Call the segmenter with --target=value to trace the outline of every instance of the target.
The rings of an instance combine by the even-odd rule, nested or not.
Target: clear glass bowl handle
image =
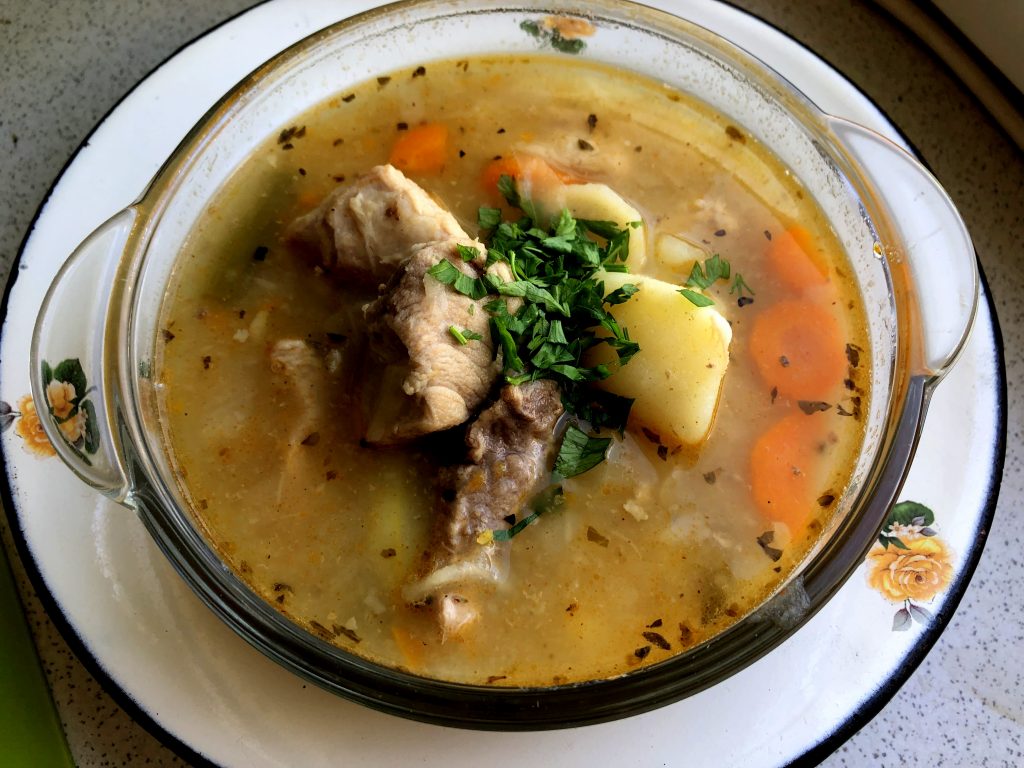
[[[967,228],[948,195],[935,178],[920,162],[899,146],[872,130],[840,118],[828,115],[826,122],[842,148],[864,168],[885,170],[884,177],[871,192],[890,210],[907,210],[906,200],[913,201],[912,213],[889,221],[906,249],[885,254],[894,270],[904,264],[909,271],[920,322],[920,372],[936,378],[941,377],[954,363],[967,340],[977,307],[979,288],[976,254]]]
[[[89,235],[63,265],[47,292],[35,324],[30,353],[30,377],[32,396],[44,430],[61,459],[84,481],[101,492],[118,500],[124,499],[128,485],[121,457],[117,415],[116,376],[105,364],[112,341],[109,337],[107,318],[111,308],[118,300],[122,285],[119,271],[129,234],[138,216],[135,208],[128,208],[119,212]]]

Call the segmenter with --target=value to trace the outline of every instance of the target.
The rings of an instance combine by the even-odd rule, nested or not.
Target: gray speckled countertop
[[[822,56],[861,87],[907,135],[958,205],[970,229],[991,289],[1003,335],[1009,386],[1006,466],[996,516],[982,561],[954,619],[920,667],[881,713],[823,763],[828,766],[1024,766],[1024,615],[1020,520],[1024,495],[1024,403],[1016,385],[1024,371],[1024,156],[943,66],[913,37],[870,3],[853,0],[739,0],[735,3],[781,28]],[[147,0],[52,0],[48,4],[0,0],[0,251],[0,282],[4,282],[34,213],[63,166],[94,125],[140,78],[192,37],[252,4],[250,0],[180,0],[170,3]],[[5,544],[12,558],[32,629],[76,763],[81,766],[178,765],[182,762],[128,716],[79,663],[41,607],[13,550],[5,521],[0,524]]]

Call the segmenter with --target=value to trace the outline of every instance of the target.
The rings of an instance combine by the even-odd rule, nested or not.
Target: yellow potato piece
[[[732,332],[728,322],[714,307],[698,308],[677,292],[682,286],[635,274],[608,273],[602,276],[608,293],[630,282],[640,288],[628,302],[610,308],[620,326],[628,328],[630,338],[638,343],[641,351],[599,385],[610,392],[635,399],[630,420],[657,433],[665,446],[695,446],[705,440],[713,423],[728,362]],[[592,352],[601,361],[614,360],[614,352],[603,343]]]
[[[661,234],[656,238],[655,257],[660,266],[668,270],[681,274],[688,273],[694,262],[704,261],[710,254],[697,245],[680,237],[669,234]]]
[[[607,185],[598,183],[560,185],[555,189],[539,191],[535,201],[546,215],[555,216],[563,209],[567,208],[574,218],[615,222],[621,228],[625,228],[630,222],[643,221],[640,213]],[[635,229],[631,228],[627,262],[632,270],[641,269],[646,259],[646,236],[643,225]]]

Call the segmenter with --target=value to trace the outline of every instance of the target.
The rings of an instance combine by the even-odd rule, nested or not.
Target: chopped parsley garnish
[[[456,247],[460,256],[464,262],[473,262],[480,254],[474,247],[457,244]]]
[[[455,326],[449,326],[449,332],[459,344],[465,346],[470,340],[482,340],[483,336],[469,329],[464,329],[460,330]]]
[[[493,541],[507,541],[511,539],[537,520],[541,515],[556,509],[564,502],[563,490],[560,485],[553,485],[537,496],[530,506],[532,512],[522,519],[515,522],[508,520],[511,524],[509,529],[499,529],[491,532]]]
[[[742,276],[738,272],[734,278],[733,283],[730,289],[730,294],[738,292],[741,298],[747,294],[754,295],[755,293],[745,282]]]
[[[692,289],[706,290],[719,280],[728,281],[732,275],[729,262],[716,254],[703,261],[703,268],[700,262],[694,263],[684,289],[677,291],[697,307],[707,307],[714,305],[714,300],[707,296]],[[739,292],[742,297],[746,291],[753,296],[754,292],[746,283],[738,272],[734,278],[730,293]]]
[[[603,438],[593,437],[575,427],[569,427],[566,433],[556,461],[555,471],[563,477],[571,477],[582,473],[592,468],[603,461],[607,450],[611,442],[611,438]]]
[[[630,283],[606,294],[601,271],[626,271],[630,230],[642,224],[634,221],[623,228],[613,222],[576,219],[565,209],[549,223],[542,220],[535,205],[520,195],[513,179],[503,174],[497,186],[509,204],[525,214],[517,220],[503,221],[499,208],[479,208],[478,223],[486,235],[487,267],[504,263],[512,279],[504,279],[492,269],[479,279],[468,276],[452,262],[443,260],[427,271],[433,278],[474,299],[491,298],[485,305],[495,347],[501,350],[504,378],[512,385],[545,378],[559,383],[564,407],[577,425],[569,427],[556,463],[556,472],[564,478],[579,474],[601,462],[611,439],[589,435],[578,425],[624,431],[632,400],[590,387],[590,383],[607,378],[614,371],[607,363],[588,365],[585,361],[591,349],[605,343],[615,351],[618,365],[625,365],[640,348],[609,311],[609,307],[627,302],[639,289]],[[472,338],[467,331],[452,327],[448,330],[461,345]],[[480,255],[475,249],[459,247],[461,257]]]
[[[454,290],[468,296],[474,300],[481,299],[487,295],[489,291],[488,287],[481,278],[472,278],[464,273],[448,260],[443,259],[426,272],[443,284],[452,286]]]
[[[480,207],[478,211],[478,226],[483,230],[489,230],[498,226],[501,222],[501,210],[497,208]]]
[[[714,300],[705,295],[692,290],[684,288],[678,291],[681,295],[687,299],[693,304],[698,307],[708,307],[714,305]]]
[[[502,221],[492,228],[487,243],[487,264],[506,263],[513,280],[505,281],[492,271],[482,279],[494,299],[484,306],[490,314],[492,332],[503,353],[505,380],[514,384],[547,377],[560,382],[567,411],[574,416],[596,396],[584,384],[606,378],[612,373],[607,365],[586,366],[583,361],[589,349],[604,343],[614,348],[621,365],[640,349],[606,307],[627,301],[638,289],[631,283],[606,295],[600,271],[609,267],[625,267],[629,241],[629,228],[620,228],[614,222],[577,220],[565,209],[545,228],[534,205],[520,196],[512,177],[502,175],[498,185],[509,204],[527,214],[516,221]],[[489,223],[494,220],[488,209],[481,209],[478,219]],[[510,310],[510,299],[520,299],[514,311]],[[445,275],[434,274],[436,267],[429,272],[446,283]],[[624,421],[610,426],[624,428]]]

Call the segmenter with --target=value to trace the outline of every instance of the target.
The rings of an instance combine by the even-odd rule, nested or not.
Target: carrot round
[[[498,182],[504,174],[517,180],[526,179],[536,188],[557,183],[579,183],[583,180],[572,174],[553,167],[539,158],[531,155],[517,154],[513,156],[500,157],[491,161],[485,166],[481,176],[482,187],[489,192],[496,191]]]
[[[401,133],[390,153],[389,162],[404,172],[425,174],[439,172],[446,163],[448,154],[448,127],[440,123],[427,123],[412,127]]]
[[[757,506],[766,520],[784,523],[794,535],[810,520],[816,509],[816,500],[821,493],[815,475],[821,447],[827,440],[828,422],[823,416],[795,412],[785,417],[762,434],[754,444],[750,458],[751,491]]]
[[[796,225],[773,237],[768,246],[766,256],[769,267],[788,287],[798,291],[811,287],[823,285],[829,281],[827,263],[807,228]]]
[[[777,388],[778,394],[784,397],[805,400],[814,400],[827,397],[836,385],[842,382],[846,373],[845,344],[839,324],[824,306],[803,300],[792,300],[779,303],[758,314],[754,320],[750,336],[749,349],[759,373],[767,384]]]

